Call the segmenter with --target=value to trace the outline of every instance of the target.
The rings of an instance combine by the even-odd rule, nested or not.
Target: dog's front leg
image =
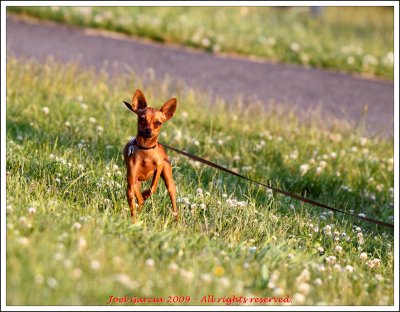
[[[163,165],[161,165],[157,167],[157,168],[154,172],[153,177],[150,188],[142,193],[143,199],[145,200],[155,193],[160,177],[162,170]]]
[[[137,183],[137,179],[135,175],[131,174],[128,171],[127,182],[127,198],[130,209],[131,219],[132,217],[132,223],[135,223],[136,221],[136,216],[135,197],[135,184]]]
[[[138,210],[140,213],[144,202],[144,199],[140,191],[141,182],[139,181],[137,181],[134,186],[134,191],[135,195],[138,205]]]

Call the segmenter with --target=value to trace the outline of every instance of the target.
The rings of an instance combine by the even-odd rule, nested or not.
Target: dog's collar
[[[136,143],[136,147],[142,150],[147,150],[154,149],[157,145],[156,143],[154,146],[148,147],[141,146]]]
[[[149,147],[145,147],[138,144],[136,138],[134,138],[131,140],[131,144],[135,146],[139,149],[144,150],[148,150],[153,149],[158,145],[156,144],[153,146]]]

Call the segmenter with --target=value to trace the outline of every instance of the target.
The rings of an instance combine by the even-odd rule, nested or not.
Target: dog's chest
[[[147,158],[142,158],[140,164],[140,165],[144,170],[148,170],[152,171],[156,169],[157,167],[157,159]]]
[[[156,159],[148,158],[149,157],[145,158],[141,158],[139,161],[139,164],[140,168],[138,174],[138,180],[140,181],[144,181],[149,179],[153,176],[154,172],[157,168],[157,163],[158,163]]]

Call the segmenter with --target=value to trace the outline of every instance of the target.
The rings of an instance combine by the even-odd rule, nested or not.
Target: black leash
[[[289,192],[268,185],[251,179],[230,170],[226,168],[204,159],[186,152],[167,145],[159,142],[163,146],[177,153],[217,169],[223,171],[251,182],[258,185],[263,186],[272,190],[273,191],[309,204],[327,209],[344,214],[346,214],[352,217],[363,220],[368,222],[373,223],[389,228],[394,228],[394,225],[392,224],[362,216],[353,214],[345,211],[340,210],[318,202]]]

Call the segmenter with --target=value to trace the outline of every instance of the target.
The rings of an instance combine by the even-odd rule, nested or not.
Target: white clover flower
[[[373,260],[369,260],[368,263],[367,263],[370,268],[375,268],[379,267],[381,263],[380,259],[374,258]]]
[[[202,203],[202,204],[199,205],[199,208],[205,210],[206,209],[206,205]]]
[[[284,290],[281,288],[278,287],[274,289],[273,294],[276,296],[283,296],[284,294]]]
[[[87,244],[86,240],[82,237],[81,236],[78,240],[78,247],[79,251],[83,251],[86,248]]]
[[[319,272],[325,272],[326,271],[325,266],[321,264],[322,265],[318,265],[318,267],[317,267]]]
[[[295,210],[295,206],[292,204],[290,204],[289,207],[291,210]]]
[[[296,42],[292,42],[290,46],[291,50],[295,52],[298,52],[300,49],[300,45]]]
[[[19,221],[20,225],[25,226],[26,226],[28,222],[27,221],[26,217],[22,216],[19,218]]]
[[[376,280],[379,281],[384,281],[384,277],[380,274],[376,274],[375,277]]]
[[[302,176],[306,174],[308,171],[310,167],[308,164],[304,164],[300,166],[300,171]]]
[[[309,284],[304,282],[299,284],[297,289],[302,293],[306,295],[310,292],[311,288]]]
[[[235,155],[233,158],[234,161],[239,161],[241,159],[239,155]]]
[[[51,277],[47,279],[47,284],[49,287],[54,289],[55,288],[58,286],[58,282],[57,281],[54,277]]]
[[[92,260],[90,264],[90,266],[92,270],[96,270],[100,269],[100,265],[101,266],[99,261],[97,260]]]
[[[324,231],[327,232],[331,232],[331,226],[330,225],[326,225],[324,228]]]
[[[340,265],[338,264],[334,264],[333,269],[338,272],[341,272],[342,269]]]
[[[89,122],[94,124],[95,122],[96,124],[96,119],[94,117],[90,117],[89,120]]]
[[[30,215],[34,215],[36,212],[36,208],[34,207],[30,207],[29,209],[28,207],[28,212]]]
[[[83,171],[84,170],[84,166],[81,164],[79,164],[78,167],[79,170]]]
[[[336,263],[337,259],[335,256],[329,256],[325,258],[325,259],[327,263],[332,265]]]
[[[317,175],[321,175],[323,171],[323,168],[321,167],[317,167],[316,169],[316,173]]]
[[[245,201],[239,201],[238,203],[237,201],[237,206],[241,208],[243,208],[247,207],[248,203]]]
[[[8,214],[12,214],[13,212],[13,207],[10,205],[9,204],[6,208],[6,213]]]
[[[348,59],[346,60],[349,65],[353,65],[355,62],[355,61],[354,57],[350,56],[346,58]]]
[[[64,265],[64,267],[69,268],[72,266],[72,261],[69,259],[65,259],[63,263]]]
[[[62,254],[58,252],[54,254],[53,258],[58,261],[62,260],[64,258]]]
[[[345,269],[344,267],[345,272],[352,273],[354,270],[353,266],[349,265],[346,265]]]
[[[76,222],[75,222],[72,227],[72,228],[77,230],[81,229],[82,225],[80,223]]]
[[[138,282],[134,281],[133,282],[127,274],[115,274],[114,277],[115,280],[122,285],[132,290],[138,288],[139,286]]]
[[[105,129],[101,126],[99,125],[96,127],[97,131],[101,132]]]
[[[228,278],[224,277],[221,277],[219,281],[220,285],[225,288],[229,287],[230,286],[230,282]]]
[[[321,161],[320,161],[319,165],[321,168],[325,168],[327,166],[327,162],[323,160]]]
[[[305,297],[302,293],[295,293],[293,296],[293,302],[297,304],[302,304],[304,303],[306,298]]]
[[[198,188],[196,192],[197,192],[197,195],[203,194],[203,190],[200,188]]]
[[[46,106],[42,108],[42,112],[47,115],[49,114],[49,108]]]
[[[55,159],[55,155],[54,154],[50,154],[49,157],[51,160]]]
[[[206,283],[210,283],[212,281],[212,277],[211,275],[206,273],[207,274],[201,274],[200,277],[201,280]]]
[[[68,121],[67,121],[63,124],[67,127],[70,127],[71,125],[72,124]]]
[[[153,268],[155,264],[155,262],[152,258],[148,258],[145,262],[145,265],[150,268]]]
[[[338,244],[335,248],[335,249],[338,253],[342,253],[342,249],[344,249],[339,245]]]
[[[194,275],[194,273],[193,272],[182,269],[181,268],[180,273],[181,277],[186,280],[190,280],[189,281],[193,279]]]
[[[337,153],[335,152],[331,152],[330,155],[331,158],[335,159],[337,157]]]
[[[79,279],[82,275],[82,270],[79,268],[75,268],[72,272],[72,277],[75,279]]]
[[[291,153],[289,156],[291,159],[297,159],[298,157],[298,151],[296,150],[292,152]]]
[[[364,261],[368,258],[368,256],[366,252],[362,252],[359,257],[360,257],[361,260]]]
[[[376,57],[372,55],[368,55],[370,54],[366,55],[365,55],[363,59],[363,64],[366,65],[377,65],[378,61]]]
[[[29,239],[25,237],[21,237],[18,239],[18,243],[23,246],[25,247],[29,245]]]
[[[191,206],[190,206],[192,210],[196,209],[197,208],[197,204],[191,204]]]
[[[323,283],[321,279],[319,278],[318,278],[314,280],[314,284],[318,286],[321,286]]]
[[[220,139],[217,141],[218,145],[223,145],[224,143],[225,142],[221,139]]]
[[[322,247],[318,247],[317,250],[320,251],[318,252],[322,254],[323,252],[324,254],[324,248]]]
[[[202,39],[201,43],[204,47],[208,47],[210,45],[210,41],[209,38],[206,37]]]
[[[170,271],[174,273],[178,271],[179,269],[179,267],[176,263],[172,262],[168,267]]]
[[[306,267],[296,279],[296,282],[299,283],[304,282],[308,282],[310,278],[310,273],[308,269]]]
[[[226,193],[223,193],[222,196],[223,198],[227,198],[228,197]]]

